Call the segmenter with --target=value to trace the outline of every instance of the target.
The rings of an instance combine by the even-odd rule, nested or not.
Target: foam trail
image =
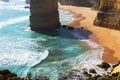
[[[42,61],[48,57],[49,53],[46,49],[44,52],[40,52],[39,55],[41,56],[37,59],[41,59],[35,62],[31,64],[33,65],[29,64],[32,66],[34,66]]]
[[[39,53],[29,52],[31,51],[26,51],[23,53],[13,53],[9,55],[7,54],[9,53],[0,54],[1,58],[0,56],[0,62],[1,60],[0,65],[1,67],[4,66],[2,67],[7,66],[5,67],[12,65],[17,65],[15,66],[20,65],[22,65],[31,66],[31,67],[39,63],[43,60],[47,58],[49,54],[50,53],[46,50],[44,51]]]
[[[107,71],[103,71],[105,70],[99,68],[99,67],[96,66],[99,64],[101,64],[102,61],[101,56],[102,58],[101,54],[103,54],[103,50],[102,52],[101,49],[96,49],[98,50],[91,50],[87,52],[86,52],[83,54],[76,57],[71,58],[67,59],[60,63],[60,64],[63,63],[61,64],[66,63],[68,65],[72,66],[74,70],[75,69],[81,70],[85,69],[87,70],[91,69],[95,69],[97,72],[97,73],[101,75],[105,73],[106,75],[107,73]]]
[[[22,11],[29,11],[29,9],[26,9],[24,7],[27,6],[26,4],[17,4],[17,3],[5,3],[5,2],[0,2],[0,9],[9,9],[9,10],[17,10],[18,11],[18,10],[22,10]],[[30,6],[28,5],[28,6]]]
[[[3,27],[13,24],[23,21],[27,20],[28,18],[29,20],[29,16],[24,16],[22,17],[21,17],[13,19],[9,19],[5,21],[1,22],[0,23],[0,29]]]

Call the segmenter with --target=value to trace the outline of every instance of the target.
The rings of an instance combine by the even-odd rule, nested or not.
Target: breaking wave
[[[22,17],[21,17],[13,19],[9,19],[5,21],[1,22],[0,23],[0,30],[3,26],[4,27],[8,25],[13,24],[24,21],[29,19],[29,16],[24,16]]]

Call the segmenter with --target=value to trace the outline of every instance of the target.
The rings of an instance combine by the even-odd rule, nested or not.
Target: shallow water
[[[20,76],[26,76],[29,72],[33,74],[33,76],[39,75],[42,74],[48,75],[52,80],[56,80],[58,73],[63,72],[67,70],[72,68],[74,66],[80,64],[85,64],[88,66],[91,64],[87,65],[90,62],[97,63],[97,61],[101,60],[100,57],[102,53],[101,48],[100,46],[90,41],[88,37],[88,36],[93,33],[87,30],[80,30],[70,31],[65,29],[61,29],[54,31],[49,31],[45,33],[37,33],[29,30],[29,10],[24,9],[24,4],[21,3],[23,2],[15,2],[11,0],[11,2],[9,3],[0,3],[0,69],[8,69],[16,73]],[[71,21],[73,20],[73,15],[75,14],[69,14],[69,11],[59,10],[60,14],[60,20],[62,24],[66,24]],[[84,32],[87,35],[83,35]],[[95,55],[95,57],[92,56]]]

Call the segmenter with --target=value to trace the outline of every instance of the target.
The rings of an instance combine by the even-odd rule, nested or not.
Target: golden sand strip
[[[63,6],[59,5],[59,8],[72,11],[74,13],[78,15],[81,15],[82,18],[85,18],[83,19],[82,20],[78,18],[79,16],[74,18],[76,18],[75,22],[74,20],[73,23],[68,24],[71,25],[75,27],[85,27],[89,30],[93,32],[93,33],[94,34],[89,37],[93,39],[91,40],[97,41],[100,45],[104,47],[104,51],[103,60],[109,63],[118,63],[116,62],[120,61],[120,31],[115,30],[102,27],[98,26],[94,26],[93,23],[95,18],[97,14],[97,11],[93,10],[90,9],[92,8],[81,7],[71,6],[61,5]],[[96,38],[94,36],[95,34]]]

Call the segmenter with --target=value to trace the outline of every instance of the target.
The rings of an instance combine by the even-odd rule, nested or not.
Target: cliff
[[[30,14],[31,12],[30,19],[30,26],[32,30],[37,31],[45,29],[55,29],[59,27],[60,26],[59,19],[58,9],[57,0],[30,0]]]
[[[101,26],[114,29],[120,30],[120,0],[101,0],[100,3],[100,11],[98,13],[96,18],[94,22],[95,25]]]
[[[99,0],[58,0],[61,4],[66,5],[81,6],[92,7],[98,7],[99,5]]]

